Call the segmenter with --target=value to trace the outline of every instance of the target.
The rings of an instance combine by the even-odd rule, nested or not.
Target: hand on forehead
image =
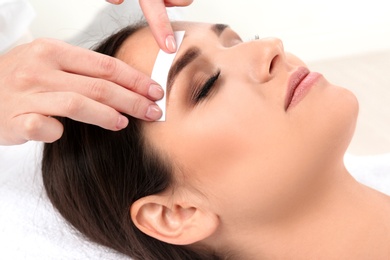
[[[152,70],[157,56],[160,49],[157,44],[155,40],[149,27],[146,27],[141,29],[129,37],[123,44],[120,48],[116,56],[118,58],[122,60],[131,66],[139,70],[147,75],[151,76]],[[184,50],[189,43],[185,39],[190,35],[194,35],[194,30],[198,28],[201,29],[211,26],[204,24],[199,23],[183,22],[174,22],[172,24],[174,31],[186,31],[182,46],[176,53],[176,59],[183,50]]]
[[[151,76],[152,71],[155,59],[159,51],[159,47],[154,39],[149,26],[141,29],[129,37],[122,45],[116,55],[116,57],[128,64],[134,68],[144,73],[149,76]]]
[[[167,93],[167,87],[168,75],[173,62],[177,54],[178,53],[166,53],[165,51],[158,48],[157,54],[155,54],[156,50],[156,47],[151,40],[151,32],[149,28],[144,28],[128,39],[123,45],[118,53],[118,58],[122,59],[130,65],[150,76],[156,82],[161,86],[165,93]],[[161,109],[163,114],[159,121],[166,121],[166,94],[162,99],[156,102]],[[174,34],[175,40],[177,44],[177,49],[179,49],[186,31],[175,31]],[[152,57],[156,57],[153,63]]]

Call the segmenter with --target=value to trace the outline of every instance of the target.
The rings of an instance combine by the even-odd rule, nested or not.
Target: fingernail
[[[164,92],[161,86],[155,84],[151,84],[148,91],[149,98],[150,97],[156,100],[160,100],[164,96]]]
[[[121,2],[118,0],[106,0],[106,2],[113,4],[118,4]]]
[[[166,39],[166,46],[169,51],[173,53],[176,52],[176,43],[174,37],[171,35],[169,35]]]
[[[121,129],[125,128],[128,124],[129,123],[128,118],[124,117],[126,116],[121,115],[121,117],[120,115],[118,119],[117,126],[116,124],[117,129]]]
[[[161,118],[162,114],[162,112],[160,108],[156,105],[150,105],[147,110],[146,114],[146,118],[150,119],[151,120],[156,120],[160,118]]]

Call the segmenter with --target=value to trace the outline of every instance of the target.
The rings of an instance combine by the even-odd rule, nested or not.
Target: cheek
[[[190,161],[191,168],[200,174],[211,171],[216,172],[228,168],[240,161],[249,154],[258,153],[260,148],[265,145],[269,140],[269,134],[275,132],[271,129],[275,123],[275,115],[266,103],[262,102],[261,98],[255,96],[250,93],[239,93],[233,94],[217,93],[213,100],[208,101],[197,108],[187,117],[181,121],[182,125],[181,132],[186,134],[181,138],[176,140],[181,148],[179,153],[183,155],[183,161]],[[187,139],[184,142],[180,139]]]
[[[175,109],[169,112],[168,121],[155,127],[154,131],[149,134],[155,145],[172,159],[177,164],[188,172],[190,176],[199,179],[210,178],[214,176],[216,180],[225,177],[227,172],[237,173],[245,167],[249,172],[249,165],[252,171],[258,170],[259,165],[268,160],[270,152],[284,147],[288,129],[286,117],[279,108],[275,107],[275,102],[262,96],[258,89],[247,86],[236,86],[230,83],[230,89],[219,89],[215,96],[189,111],[177,108],[177,103]]]
[[[209,197],[215,196],[215,200],[235,204],[238,208],[246,197],[259,201],[269,201],[270,196],[264,196],[269,187],[278,187],[283,186],[279,179],[281,175],[277,172],[287,172],[281,168],[280,155],[280,149],[284,149],[288,130],[286,118],[269,104],[262,102],[258,97],[255,101],[254,97],[241,100],[250,101],[238,104],[240,99],[235,99],[235,106],[224,106],[217,102],[209,105],[206,109],[214,112],[198,111],[193,114],[200,120],[196,120],[190,117],[182,120],[180,128],[175,130],[178,134],[172,142],[171,149],[172,155],[184,170],[186,178],[186,183],[190,183]],[[261,198],[253,195],[261,190],[258,194]],[[221,211],[227,207],[221,206]],[[286,177],[283,181],[289,181]]]
[[[292,118],[294,121],[302,124],[296,124],[296,128],[301,139],[306,138],[308,143],[313,145],[308,147],[309,152],[313,152],[309,149],[316,149],[316,153],[323,153],[324,156],[338,152],[343,154],[348,146],[353,134],[355,128],[358,111],[358,103],[356,97],[349,90],[328,84],[327,86],[319,91],[313,91],[310,98],[302,102],[302,106],[296,108],[296,117]]]

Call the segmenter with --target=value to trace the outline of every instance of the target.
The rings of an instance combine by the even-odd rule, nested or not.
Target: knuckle
[[[137,117],[141,116],[142,111],[144,110],[142,106],[143,102],[141,97],[136,97],[133,101],[130,106],[130,114]]]
[[[142,89],[144,88],[148,88],[151,83],[149,78],[146,77],[140,73],[135,73],[133,77],[131,77],[130,88],[130,90],[136,91],[137,92]]]
[[[54,55],[54,51],[59,48],[59,44],[57,40],[42,38],[33,41],[27,45],[23,46],[23,50],[24,56],[20,56],[24,59],[16,66],[12,67],[11,72],[9,75],[8,79],[12,85],[23,86],[29,86],[40,83],[45,76],[43,72],[48,62]]]
[[[109,92],[106,86],[102,80],[93,80],[88,88],[89,94],[91,98],[97,101],[101,102],[106,101],[109,97]]]
[[[31,53],[36,56],[40,57],[45,56],[43,57],[50,55],[57,46],[57,42],[55,40],[46,38],[41,38],[33,41],[30,46],[30,53]]]
[[[39,135],[42,130],[43,123],[42,122],[39,116],[34,114],[29,115],[24,122],[24,126],[25,136],[26,140],[36,140],[39,136]]]
[[[79,96],[75,94],[67,97],[70,97],[64,101],[64,113],[69,117],[71,117],[78,114],[83,107],[83,99]]]
[[[164,11],[158,12],[157,17],[157,21],[159,21],[160,22],[156,24],[157,29],[162,30],[167,30],[169,26],[168,24],[169,20],[167,16],[167,14],[164,9]]]
[[[102,56],[98,62],[98,67],[100,71],[101,76],[104,78],[111,78],[114,74],[117,68],[117,66],[116,62],[114,58],[108,56],[102,55]]]
[[[29,86],[36,85],[40,80],[41,75],[34,70],[36,69],[24,67],[20,67],[16,69],[12,75],[10,80],[15,84],[18,86]]]

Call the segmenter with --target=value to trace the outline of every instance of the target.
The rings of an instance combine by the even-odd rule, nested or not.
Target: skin
[[[162,111],[154,102],[164,96],[162,88],[147,75],[114,58],[106,56],[52,39],[38,39],[30,43],[16,47],[7,53],[0,56],[0,95],[2,102],[0,102],[0,145],[8,145],[21,144],[31,140],[47,142],[54,142],[62,136],[63,126],[51,116],[61,116],[66,117],[114,131],[121,130],[127,126],[129,120],[120,113],[127,114],[148,121],[152,121],[161,117]],[[172,0],[168,1],[158,0],[140,1],[140,5],[153,31],[158,45],[167,52],[176,52],[172,29],[166,11],[165,6],[185,6],[191,4],[191,0]],[[119,4],[124,1],[118,0],[109,3]]]
[[[183,6],[187,6],[191,4],[194,0],[139,0],[140,5],[151,29],[153,35],[159,47],[163,50],[168,53],[172,53],[176,51],[176,44],[175,40],[173,36],[173,30],[166,11],[166,7]],[[107,2],[114,4],[119,4],[123,3],[123,0],[107,0]]]
[[[231,254],[233,259],[340,259],[389,259],[390,224],[388,218],[390,211],[390,201],[388,197],[356,182],[346,170],[343,163],[343,156],[353,134],[358,112],[358,104],[354,95],[348,90],[331,84],[322,76],[303,99],[286,112],[284,105],[288,83],[292,73],[305,64],[296,57],[285,52],[280,40],[272,38],[243,42],[235,32],[227,28],[218,37],[209,24],[177,23],[174,28],[187,31],[176,60],[192,45],[201,48],[202,54],[178,75],[168,98],[167,122],[144,123],[145,135],[152,146],[174,164],[176,182],[173,188],[163,193],[140,199],[131,207],[131,215],[137,227],[146,233],[168,243],[201,245],[221,253]],[[131,38],[127,40],[117,56],[122,60],[150,76],[158,50],[150,30],[146,28],[136,34],[137,42]],[[191,85],[207,80],[218,68],[222,72],[210,96],[196,105],[188,99]]]

